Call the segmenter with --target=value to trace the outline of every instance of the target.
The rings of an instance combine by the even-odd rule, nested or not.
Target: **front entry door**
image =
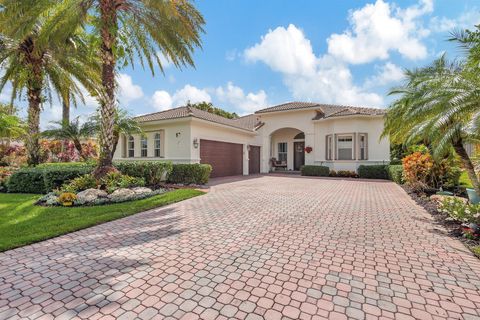
[[[303,142],[294,142],[294,170],[300,170],[301,166],[303,166],[305,163],[305,153],[304,149],[305,147],[305,143]]]

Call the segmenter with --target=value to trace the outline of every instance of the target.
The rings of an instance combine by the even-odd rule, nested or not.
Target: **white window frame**
[[[134,138],[133,136],[129,136],[127,142],[127,157],[132,158],[135,156],[135,143]]]
[[[360,160],[368,160],[368,134],[366,133],[358,133],[358,155],[357,159]],[[364,143],[362,146],[361,140],[362,136],[364,139]],[[362,157],[362,149],[364,150],[363,155]]]
[[[141,136],[140,143],[140,152],[141,152],[140,156],[143,157],[148,157],[148,140],[146,136]]]
[[[277,151],[278,161],[284,161],[287,162],[288,156],[288,143],[286,142],[278,142],[277,145]],[[283,145],[285,146],[285,150],[283,151],[281,151],[281,144],[283,147]],[[280,157],[280,155],[284,155],[285,159],[283,160]]]
[[[326,135],[326,160],[333,160],[333,148],[334,150],[333,143],[333,135],[329,134],[331,135]]]
[[[337,134],[335,143],[336,145],[336,159],[342,161],[342,160],[346,161],[350,161],[355,160],[355,134]],[[339,145],[340,139],[342,139],[343,138],[350,138],[351,140],[351,159],[340,159],[340,155],[339,150],[340,150]],[[343,149],[348,149],[346,148],[342,148]]]
[[[158,131],[154,136],[154,156],[157,157],[161,157],[161,135]]]

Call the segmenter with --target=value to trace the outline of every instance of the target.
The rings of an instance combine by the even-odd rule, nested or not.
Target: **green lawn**
[[[40,195],[22,194],[0,194],[0,252],[57,236],[127,216],[143,211],[177,202],[203,194],[201,191],[190,189],[180,189],[149,198],[135,201],[108,205],[87,207],[47,207],[35,206],[34,203]]]

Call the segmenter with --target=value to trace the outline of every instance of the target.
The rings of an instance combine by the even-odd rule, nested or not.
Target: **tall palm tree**
[[[88,121],[80,125],[79,116],[69,123],[66,123],[62,121],[53,121],[52,123],[56,125],[55,127],[51,127],[47,130],[43,131],[42,134],[44,137],[57,139],[62,140],[72,141],[78,153],[82,158],[84,160],[88,160],[85,156],[82,151],[83,148],[81,142],[82,139],[92,138],[96,134],[98,127],[93,123]]]
[[[444,55],[426,67],[405,72],[406,79],[403,85],[392,90],[389,94],[401,96],[388,108],[383,135],[388,135],[393,143],[408,144],[421,140],[429,142],[433,150],[433,156],[438,158],[443,156],[453,148],[459,157],[477,193],[480,194],[480,183],[471,160],[464,147],[465,142],[475,141],[479,138],[480,108],[480,75],[458,62],[448,62]]]
[[[45,10],[35,16],[31,15],[28,10],[23,10],[22,5],[26,3],[11,0],[2,0],[0,4],[0,67],[4,68],[4,73],[0,79],[0,91],[9,82],[13,85],[12,100],[19,97],[26,91],[28,106],[28,131],[26,145],[28,153],[28,163],[33,166],[40,162],[39,127],[41,109],[46,100],[52,101],[52,91],[56,92],[61,102],[63,97],[68,97],[69,101],[83,100],[82,92],[77,82],[81,83],[89,92],[95,92],[99,79],[99,65],[93,52],[90,50],[86,36],[79,28],[71,29],[69,33],[62,38],[49,36],[45,31],[53,31],[48,21],[57,14],[53,9]]]
[[[134,134],[142,134],[143,131],[138,122],[134,117],[130,116],[126,110],[122,109],[116,109],[114,117],[114,131],[113,129],[114,142],[111,153],[113,157],[117,147],[121,134],[128,136]],[[97,113],[88,120],[94,125],[98,133],[101,129],[101,114]]]
[[[137,59],[142,66],[147,66],[154,73],[154,63],[158,64],[163,72],[159,56],[159,52],[167,57],[171,63],[178,67],[189,65],[194,65],[192,56],[194,49],[201,46],[200,36],[203,31],[204,19],[200,13],[189,0],[66,0],[62,1],[46,0],[23,0],[17,5],[33,16],[53,4],[57,5],[56,16],[50,24],[52,28],[51,34],[55,37],[70,33],[81,25],[89,24],[88,31],[93,35],[98,36],[99,54],[102,64],[101,80],[103,89],[99,97],[101,118],[100,147],[100,156],[98,166],[95,172],[95,176],[101,176],[110,171],[115,170],[112,165],[112,152],[115,140],[114,135],[116,100],[116,89],[115,74],[117,67],[133,64]]]

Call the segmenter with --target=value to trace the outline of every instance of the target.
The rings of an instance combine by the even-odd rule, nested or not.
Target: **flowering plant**
[[[402,159],[402,163],[404,171],[403,175],[406,183],[413,187],[417,187],[420,189],[425,189],[428,185],[428,183],[434,163],[432,157],[428,152],[424,153],[418,151],[409,155]]]
[[[76,199],[77,201],[77,197],[74,193],[66,192],[64,193],[62,193],[58,198],[58,202],[65,206],[71,206]]]
[[[306,148],[304,149],[306,153],[308,153],[312,152],[313,148],[309,146],[306,146],[308,147],[304,147]]]
[[[480,204],[468,204],[463,201],[459,198],[455,197],[448,197],[439,203],[439,211],[446,213],[449,215],[450,220],[452,220],[464,223],[480,223]]]

